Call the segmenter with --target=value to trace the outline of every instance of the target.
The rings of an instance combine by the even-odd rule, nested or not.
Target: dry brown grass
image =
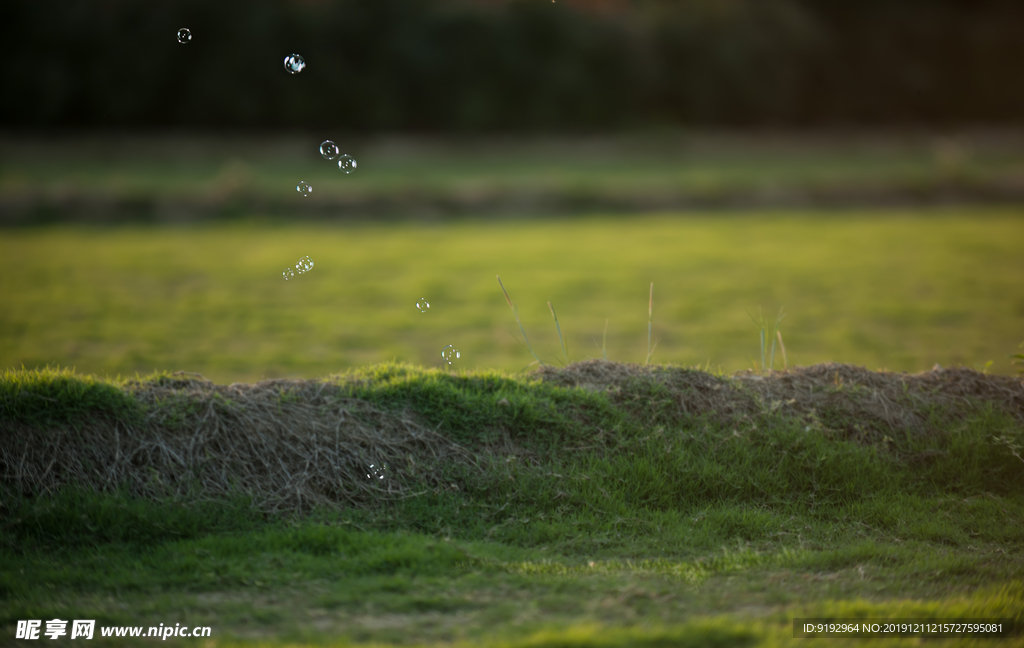
[[[876,372],[852,365],[827,363],[761,375],[749,371],[726,377],[686,368],[616,363],[602,360],[589,360],[560,368],[545,366],[535,372],[541,379],[558,384],[608,392],[619,402],[634,397],[622,387],[632,381],[659,383],[667,389],[681,417],[708,415],[719,421],[746,419],[768,412],[782,411],[799,416],[811,424],[820,424],[819,416],[828,411],[833,421],[849,421],[844,432],[870,443],[895,434],[925,434],[937,432],[932,422],[932,412],[940,412],[947,423],[972,415],[987,403],[1012,416],[1024,426],[1024,379],[989,375],[967,368],[944,369],[937,367],[919,374]]]
[[[155,381],[127,383],[126,388],[148,408],[144,424],[133,427],[118,421],[95,419],[76,427],[42,429],[5,422],[5,433],[0,436],[0,466],[4,483],[24,493],[44,493],[71,482],[102,490],[123,486],[143,497],[217,498],[245,491],[262,511],[303,510],[317,504],[361,506],[452,486],[441,479],[441,467],[452,461],[481,470],[479,459],[509,450],[496,447],[467,449],[423,425],[413,413],[385,413],[367,402],[347,397],[343,385],[317,380],[274,380],[251,384],[217,385],[199,376],[180,374]],[[552,383],[606,392],[620,407],[645,407],[643,382],[659,383],[681,420],[703,415],[736,425],[771,412],[789,413],[823,429],[837,429],[851,438],[874,444],[894,435],[940,433],[933,412],[941,412],[942,425],[976,414],[986,403],[1024,424],[1024,379],[987,375],[968,369],[937,369],[914,375],[871,371],[850,365],[824,364],[759,375],[749,372],[727,377],[679,367],[646,366],[591,360],[559,368],[543,365],[533,376]],[[367,478],[369,464],[387,465],[386,480]]]
[[[402,415],[382,412],[363,401],[344,397],[339,386],[320,381],[278,380],[221,386],[199,376],[179,374],[155,383],[129,383],[127,389],[150,409],[145,425],[133,429],[120,422],[100,420],[86,421],[82,427],[42,430],[22,425],[0,445],[0,464],[5,464],[5,482],[24,493],[53,491],[69,481],[102,490],[122,485],[140,496],[175,496],[199,499],[247,493],[256,507],[267,511],[307,509],[316,504],[359,504],[414,496],[413,482],[436,488],[449,487],[438,479],[437,467],[447,460],[476,463],[472,455],[443,436]],[[368,477],[370,464],[387,466],[385,480]]]

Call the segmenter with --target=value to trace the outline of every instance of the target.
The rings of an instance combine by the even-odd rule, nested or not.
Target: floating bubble
[[[287,267],[282,273],[283,277],[286,281],[295,276],[295,271],[291,267]]]
[[[284,58],[284,66],[287,72],[291,74],[296,74],[302,71],[306,65],[304,58],[300,55],[294,53]]]
[[[179,43],[183,44],[187,43],[191,41],[192,37],[190,30],[186,28],[182,28],[177,31],[177,39]]]
[[[312,188],[309,184],[304,181],[300,181],[296,186],[296,189],[304,198],[311,194]]]
[[[356,160],[348,154],[343,154],[338,159],[338,168],[348,174],[355,170],[357,166]]]
[[[428,312],[430,305],[425,298],[422,298],[416,302],[416,308],[422,313]]]
[[[460,358],[460,354],[459,350],[452,345],[446,345],[442,351],[442,356],[443,362],[447,363],[447,365],[451,365],[454,361]]]
[[[337,158],[340,153],[339,147],[331,140],[325,140],[320,146],[320,152],[322,156],[328,160],[332,161]]]
[[[385,476],[386,465],[376,466],[372,464],[368,467],[369,473],[366,475],[368,479],[374,479],[383,480]]]
[[[314,264],[311,258],[308,255],[301,258],[298,262],[295,267],[299,274],[303,274],[311,270]]]

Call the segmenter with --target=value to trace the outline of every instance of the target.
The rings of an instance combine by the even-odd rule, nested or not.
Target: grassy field
[[[759,364],[760,341],[749,315],[787,313],[781,327],[790,366],[832,361],[914,372],[940,365],[990,366],[991,373],[1013,373],[1009,358],[1024,337],[1024,254],[1024,213],[1019,209],[945,209],[730,215],[672,214],[623,218],[602,217],[424,225],[405,224],[337,226],[248,222],[181,228],[144,227],[92,228],[61,226],[0,232],[0,368],[68,366],[99,375],[131,375],[161,370],[197,371],[218,382],[253,381],[266,377],[315,377],[393,359],[436,368],[444,345],[455,344],[462,356],[452,368],[520,370],[533,362],[495,277],[499,274],[517,305],[531,344],[545,362],[562,362],[562,351],[547,302],[554,304],[571,360],[603,356],[622,362],[643,362],[646,356],[649,285],[654,282],[653,362],[719,367],[729,372]],[[308,254],[316,264],[310,272],[284,282],[280,272]],[[421,296],[432,304],[427,314],[414,308]]]
[[[211,639],[168,639],[175,645],[348,645],[568,647],[803,645],[792,633],[797,618],[1007,619],[1016,629],[1001,640],[973,640],[980,646],[1018,646],[1024,625],[1024,438],[1019,381],[960,369],[911,378],[834,366],[733,380],[698,371],[592,363],[525,376],[378,366],[328,380],[233,388],[168,374],[115,384],[65,372],[7,372],[0,380],[0,507],[0,643],[11,646],[18,619],[95,619],[98,626],[209,626]],[[385,457],[386,477],[380,482],[347,473],[345,456]],[[273,508],[300,493],[333,494],[334,501]],[[133,646],[153,639],[96,639],[95,644]],[[910,646],[921,640],[890,638],[871,645]],[[957,637],[933,645],[974,645]],[[233,494],[212,487],[232,483]]]

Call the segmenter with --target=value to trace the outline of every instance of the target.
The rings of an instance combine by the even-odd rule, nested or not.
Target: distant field
[[[606,320],[608,359],[641,363],[646,355],[648,288],[654,281],[653,362],[745,369],[760,352],[756,330],[748,314],[787,312],[781,325],[790,365],[834,361],[909,372],[958,364],[980,367],[992,360],[991,373],[1013,373],[1008,357],[1024,338],[1024,210],[949,209],[797,215],[663,216],[427,225],[293,226],[242,223],[186,228],[79,228],[67,226],[1,232],[0,250],[0,367],[73,366],[80,372],[111,375],[185,369],[224,383],[282,376],[316,377],[388,359],[438,367],[442,347],[454,343],[463,355],[454,368],[524,369],[534,358],[513,336],[522,337],[494,276],[499,274],[519,308],[531,344],[546,362],[560,362],[561,349],[546,301],[554,304],[573,361],[598,356]],[[310,273],[284,282],[280,272],[306,254],[316,262]],[[420,296],[432,303],[425,315],[413,306]]]
[[[415,137],[356,138],[338,132],[283,136],[158,134],[146,137],[102,134],[20,138],[0,133],[0,223],[69,221],[125,221],[180,222],[254,214],[332,219],[383,216],[405,220],[467,216],[646,211],[712,208],[966,204],[1022,204],[1024,197],[1024,132],[944,134],[918,133],[664,133],[576,137],[496,137],[471,139]],[[318,154],[318,145],[328,137],[358,160],[358,170],[347,176]],[[313,186],[312,194],[302,199],[294,189],[301,179]]]

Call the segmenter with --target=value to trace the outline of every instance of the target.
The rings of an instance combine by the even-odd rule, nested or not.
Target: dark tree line
[[[358,130],[404,129],[430,131],[526,130],[584,130],[647,125],[754,125],[1019,123],[1024,115],[1024,1],[1003,0],[636,0],[620,11],[596,11],[540,0],[481,3],[449,0],[353,0],[290,2],[267,0],[34,0],[3,3],[0,14],[4,66],[0,126],[8,130],[61,127],[332,128]],[[292,51],[304,55],[309,66],[300,75],[286,75],[281,60]],[[193,42],[181,46],[174,37],[179,26],[192,29]]]

